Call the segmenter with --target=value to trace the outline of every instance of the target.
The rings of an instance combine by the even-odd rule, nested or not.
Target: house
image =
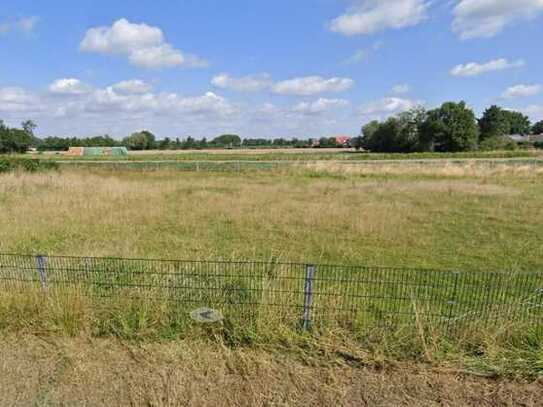
[[[543,142],[543,134],[535,135],[518,135],[514,134],[516,135],[511,135],[505,136],[512,140],[518,143],[539,143]]]
[[[347,136],[337,136],[335,137],[336,141],[337,146],[348,147],[350,146],[351,137]]]

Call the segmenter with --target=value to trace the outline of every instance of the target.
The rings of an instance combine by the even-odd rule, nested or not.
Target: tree
[[[505,110],[495,105],[493,105],[486,109],[478,122],[480,130],[480,137],[481,141],[490,138],[503,136],[509,134],[510,130],[510,125]]]
[[[520,112],[508,110],[505,110],[505,116],[508,122],[509,126],[509,134],[515,134],[526,135],[530,133],[531,129],[531,123],[528,117]]]
[[[484,111],[482,118],[479,119],[480,135],[481,141],[493,137],[499,137],[512,134],[519,134],[524,135],[530,133],[531,125],[529,118],[525,115],[519,112],[507,110],[495,105],[494,105]]]
[[[425,121],[421,124],[420,131],[420,145],[429,151],[454,152],[471,150],[476,148],[479,132],[476,119],[472,110],[462,101],[461,103],[449,102],[444,103],[440,108],[429,111]]]
[[[0,121],[0,153],[25,153],[35,140],[34,141],[34,137],[24,130],[14,128],[10,128]]]
[[[380,124],[378,120],[374,120],[361,127],[361,133],[363,138],[367,138],[370,139],[377,130],[378,129]]]
[[[34,131],[37,127],[37,124],[31,120],[27,120],[21,123],[22,130],[23,129],[29,136],[34,137]]]
[[[213,139],[211,143],[215,145],[215,146],[232,148],[241,146],[241,139],[238,135],[224,134]]]
[[[400,123],[400,133],[397,139],[399,146],[399,150],[403,152],[410,152],[423,151],[425,150],[424,145],[420,143],[420,129],[427,117],[426,111],[423,106],[418,106],[398,115],[398,119]]]
[[[374,121],[367,124],[362,128],[363,136],[362,143],[364,148],[377,152],[382,152],[407,153],[417,151],[421,148],[420,137],[420,128],[422,124],[426,119],[426,111],[423,107],[418,107],[402,113],[395,117],[392,117],[381,123]]]
[[[533,125],[532,130],[532,134],[536,135],[543,134],[543,120],[541,120]]]
[[[150,132],[145,130],[138,132],[132,134],[128,137],[123,140],[123,144],[128,148],[132,150],[147,150],[154,149],[156,146],[155,136]]]
[[[379,123],[376,129],[370,127],[369,137],[364,136],[364,148],[374,152],[401,152],[400,139],[399,141],[401,131],[400,122],[397,117],[391,117],[382,123]]]

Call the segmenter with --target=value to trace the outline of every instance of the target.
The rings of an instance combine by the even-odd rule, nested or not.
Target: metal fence
[[[392,326],[422,321],[449,329],[466,323],[495,324],[500,321],[523,322],[541,326],[543,322],[543,273],[500,273],[445,271],[422,269],[408,269],[259,262],[182,261],[81,257],[58,257],[0,254],[0,294],[23,293],[35,290],[53,295],[77,292],[94,299],[99,299],[101,304],[121,299],[148,300],[163,301],[178,312],[185,313],[202,306],[218,309],[228,318],[241,315],[261,316],[308,329],[333,324],[354,330],[362,330],[377,326]]]

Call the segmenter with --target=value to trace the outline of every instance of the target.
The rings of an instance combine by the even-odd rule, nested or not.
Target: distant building
[[[336,136],[336,143],[341,146],[345,147],[349,147],[350,145],[351,137],[347,136]]]
[[[528,143],[543,142],[543,134],[535,135],[520,135],[516,134],[514,135],[509,135],[505,137],[507,137],[514,141],[518,143]]]
[[[128,156],[128,151],[126,147],[69,147],[69,150],[64,155],[71,156]]]

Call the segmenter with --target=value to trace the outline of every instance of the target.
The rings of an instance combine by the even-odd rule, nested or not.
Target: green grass
[[[299,150],[295,149],[276,151],[272,149],[254,151],[250,149],[240,149],[238,150],[228,150],[224,152],[200,150],[193,150],[167,151],[132,152],[126,157],[94,157],[90,156],[76,157],[65,156],[61,153],[55,154],[38,154],[39,158],[60,161],[161,161],[165,160],[173,161],[305,161],[326,160],[359,161],[406,160],[453,159],[493,159],[532,158],[541,156],[541,150],[486,151],[478,151],[454,153],[372,153],[358,152],[351,150],[338,150],[333,152],[327,151],[321,152],[317,149],[308,149]]]
[[[543,187],[541,167],[524,165],[452,164],[382,164],[369,166],[323,165],[250,172],[125,171],[121,169],[64,169],[60,172],[36,173],[11,172],[0,175],[0,252],[39,253],[55,255],[104,256],[147,258],[280,261],[458,270],[476,276],[483,272],[502,271],[506,273],[535,272],[543,270],[543,210]],[[179,309],[162,300],[133,302],[120,289],[112,302],[97,300],[98,296],[67,296],[37,292],[30,296],[7,290],[0,300],[0,330],[62,335],[117,336],[131,340],[157,341],[204,336],[230,345],[289,349],[298,354],[322,352],[323,342],[349,353],[367,352],[373,359],[422,361],[438,364],[454,363],[487,375],[535,378],[542,373],[543,338],[538,327],[504,319],[486,329],[470,329],[452,337],[439,326],[419,318],[405,326],[382,332],[378,329],[358,330],[339,317],[310,336],[293,328],[299,315],[290,318],[274,313],[228,317],[224,324],[210,329],[194,324],[187,316],[187,307]],[[232,280],[233,289],[219,291],[241,296],[240,281]],[[374,309],[371,315],[360,316],[365,325],[383,310]]]

